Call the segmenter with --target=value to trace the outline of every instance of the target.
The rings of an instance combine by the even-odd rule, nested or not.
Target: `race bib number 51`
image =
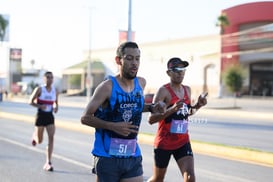
[[[111,138],[109,154],[111,155],[118,156],[131,156],[135,154],[136,146],[136,139],[125,139],[115,138]]]

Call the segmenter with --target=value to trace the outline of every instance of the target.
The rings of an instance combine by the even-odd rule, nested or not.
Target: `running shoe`
[[[32,146],[36,146],[37,143],[36,142],[33,138],[32,140]]]
[[[54,170],[52,164],[50,163],[45,163],[44,167],[42,168],[46,171],[53,171]]]
[[[36,133],[33,133],[32,138],[32,143],[31,141],[32,145],[32,146],[36,146],[37,142],[36,142],[35,138],[37,138],[35,134]]]

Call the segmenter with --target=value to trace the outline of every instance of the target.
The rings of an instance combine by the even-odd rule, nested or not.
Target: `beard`
[[[135,78],[136,78],[136,74],[130,74],[130,72],[127,72],[123,70],[123,74],[124,78],[131,80]]]

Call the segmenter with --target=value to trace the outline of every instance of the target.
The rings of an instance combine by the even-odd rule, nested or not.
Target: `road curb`
[[[273,168],[273,153],[252,150],[248,149],[244,149],[230,146],[225,146],[217,144],[210,144],[202,142],[195,141],[191,141],[193,151],[196,153],[206,155],[233,160],[236,160],[261,165]],[[94,134],[95,129],[84,125],[81,125],[79,120],[79,123],[73,123],[70,121],[58,120],[57,118],[55,122],[56,126],[64,129],[87,133]],[[24,122],[34,123],[34,117],[24,115],[5,112],[0,112],[0,117],[4,118],[16,120]],[[153,145],[154,135],[141,133],[138,136],[139,143],[144,144]]]
[[[200,142],[192,141],[192,147],[194,152],[206,155],[229,159],[232,160],[244,161],[242,162],[252,163],[269,167],[273,168],[273,153],[258,151],[229,146],[224,146],[217,144],[211,144]]]

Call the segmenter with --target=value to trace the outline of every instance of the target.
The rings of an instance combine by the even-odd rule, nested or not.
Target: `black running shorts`
[[[168,165],[170,160],[171,155],[173,155],[176,161],[183,157],[188,156],[193,156],[192,148],[190,143],[186,143],[186,144],[179,148],[174,150],[165,150],[157,148],[154,149],[154,158],[156,167],[161,168],[167,168]]]
[[[36,116],[35,126],[47,126],[51,124],[54,124],[54,117],[52,112],[38,112]]]

